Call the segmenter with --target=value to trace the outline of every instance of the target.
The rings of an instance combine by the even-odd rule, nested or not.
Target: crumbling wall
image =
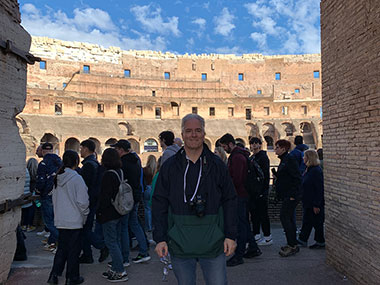
[[[3,49],[0,53],[0,159],[0,204],[7,199],[14,199],[19,197],[23,193],[23,189],[25,173],[25,147],[20,137],[18,128],[14,116],[21,112],[25,104],[26,92],[26,63],[22,61],[12,53],[3,53]],[[29,35],[20,25],[20,16],[18,4],[16,0],[4,0],[0,2],[0,39],[3,41],[11,40],[15,47],[25,51],[29,51],[31,39]],[[19,207],[0,215],[0,242],[1,246],[0,255],[0,283],[4,282],[7,277],[13,257],[16,246],[16,237],[15,230],[20,219],[21,211]]]
[[[335,267],[355,283],[364,284],[379,284],[380,278],[380,122],[380,0],[324,0],[321,2],[322,62],[323,77],[322,79],[323,123],[324,168],[325,178],[327,262]]]

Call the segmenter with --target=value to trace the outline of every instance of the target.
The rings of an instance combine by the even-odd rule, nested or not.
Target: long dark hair
[[[101,164],[107,169],[117,169],[121,168],[122,165],[120,157],[118,153],[115,149],[111,148],[107,148],[103,153],[101,161]]]
[[[66,171],[64,171],[66,167],[69,168],[77,167],[79,163],[79,156],[77,152],[72,150],[68,150],[64,152],[62,160],[63,160],[63,164],[59,169],[56,176],[54,178],[54,184],[56,188],[57,186],[57,176],[64,173]]]

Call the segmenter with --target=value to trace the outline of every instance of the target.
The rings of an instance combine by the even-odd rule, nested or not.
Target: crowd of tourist
[[[239,266],[247,258],[253,258],[262,254],[259,246],[269,246],[273,244],[268,208],[268,200],[270,189],[270,162],[266,151],[262,150],[262,140],[257,137],[249,137],[249,149],[237,143],[230,133],[225,134],[216,142],[214,154],[204,142],[205,122],[199,115],[189,114],[182,119],[181,130],[182,138],[176,138],[172,131],[164,131],[158,136],[163,153],[158,160],[150,154],[144,167],[139,156],[133,151],[128,140],[121,139],[106,149],[98,160],[95,144],[90,138],[81,142],[79,152],[67,149],[61,158],[55,154],[53,144],[46,142],[37,147],[36,154],[42,161],[31,158],[27,161],[25,193],[32,193],[35,197],[34,202],[23,205],[20,227],[23,231],[34,231],[33,221],[35,209],[40,207],[45,230],[36,234],[46,237],[44,248],[55,254],[52,268],[48,280],[48,284],[57,284],[66,267],[66,284],[80,284],[85,280],[80,274],[80,263],[94,263],[92,249],[100,250],[98,262],[105,262],[110,255],[109,269],[100,274],[110,282],[122,282],[128,280],[127,268],[131,262],[136,264],[147,262],[151,259],[149,247],[156,244],[155,250],[163,263],[173,270],[179,284],[195,284],[195,264],[200,263],[206,284],[226,284],[226,266]],[[324,248],[324,204],[323,171],[319,165],[322,152],[308,149],[300,136],[296,136],[294,143],[296,147],[291,151],[291,142],[283,139],[276,141],[274,150],[280,161],[277,169],[272,168],[273,190],[281,203],[280,218],[286,237],[287,244],[280,248],[279,253],[283,258],[294,255],[307,244],[311,231],[315,229],[315,244],[311,245],[311,249]],[[296,207],[302,201],[303,216],[302,227],[298,236],[295,217]],[[135,239],[139,253],[134,257],[129,256]]]

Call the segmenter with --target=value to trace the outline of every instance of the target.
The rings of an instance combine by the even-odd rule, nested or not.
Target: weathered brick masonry
[[[12,53],[4,53],[0,50],[0,157],[0,204],[8,199],[16,199],[23,193],[23,189],[25,173],[25,147],[20,137],[15,117],[24,108],[26,96],[26,63],[22,61]],[[0,3],[0,39],[3,41],[11,40],[15,47],[25,51],[29,51],[31,39],[27,32],[20,26],[20,16],[18,4],[16,0],[2,0]],[[4,282],[7,278],[14,253],[16,245],[16,236],[15,231],[20,218],[21,212],[19,207],[0,215],[0,283]]]
[[[380,138],[380,0],[322,0],[321,6],[322,40],[322,68],[323,72],[322,85],[323,108],[324,112],[323,123],[324,135],[323,139],[324,153],[326,210],[327,208],[326,223],[327,261],[355,282],[362,284],[380,284]]]

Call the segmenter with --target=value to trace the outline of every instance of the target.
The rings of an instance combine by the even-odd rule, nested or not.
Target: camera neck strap
[[[202,157],[200,157],[200,168],[197,182],[195,190],[193,195],[190,200],[191,201],[193,201],[198,191],[199,186],[201,177],[202,169]],[[186,180],[187,174],[189,167],[190,161],[187,157],[187,165],[184,174],[184,202],[187,203],[186,192]]]

